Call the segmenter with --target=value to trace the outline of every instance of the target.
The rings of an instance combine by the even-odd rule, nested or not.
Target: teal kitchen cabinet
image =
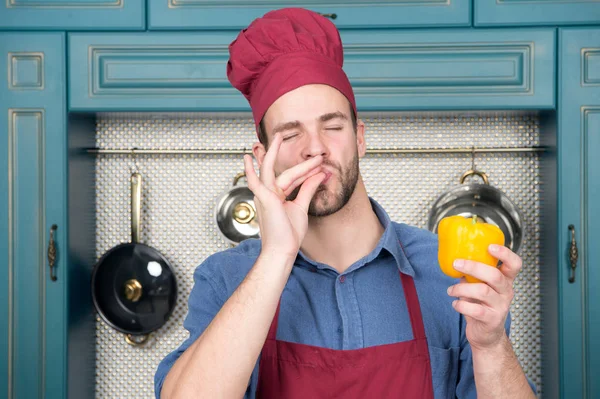
[[[67,192],[66,180],[67,164],[66,142],[65,33],[4,32],[0,34],[0,75],[3,81],[0,87],[0,227],[0,332],[0,398],[60,398],[65,396],[66,380],[67,311],[65,291],[68,276],[66,272],[67,208],[66,204]]]
[[[116,30],[144,30],[146,18],[145,13],[145,0],[7,0],[0,5],[0,30]]]
[[[473,0],[474,26],[534,26],[594,24],[600,24],[600,2],[595,0]]]
[[[150,30],[171,29],[242,29],[254,19],[273,9],[285,7],[299,7],[311,9],[331,18],[339,28],[406,27],[471,26],[471,0],[416,0],[412,1],[390,0],[376,2],[361,0],[333,0],[321,1],[313,0],[291,1],[261,0],[148,0],[149,26]]]
[[[479,32],[472,30],[405,31],[395,30],[355,30],[342,32],[345,49],[344,68],[355,90],[358,106],[362,111],[476,109],[553,109],[555,105],[555,29],[525,29],[511,30],[487,30]],[[75,111],[249,111],[248,102],[228,83],[225,66],[228,56],[228,44],[237,36],[235,30],[187,33],[160,32],[136,33],[69,33],[69,110]]]
[[[600,291],[597,287],[600,283],[600,222],[600,140],[600,29],[578,28],[559,29],[559,64],[560,76],[558,118],[558,156],[559,213],[558,218],[559,246],[559,282],[560,324],[562,332],[560,343],[560,354],[562,381],[561,398],[600,398],[600,341]],[[572,273],[570,255],[571,243],[574,238],[577,248],[577,258],[572,281],[568,280]]]

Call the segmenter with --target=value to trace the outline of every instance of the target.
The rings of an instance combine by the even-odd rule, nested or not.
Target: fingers
[[[277,192],[275,185],[275,175],[274,168],[277,156],[282,142],[282,138],[281,134],[277,133],[274,137],[270,147],[266,154],[264,158],[260,169],[260,173],[261,181],[269,188],[276,192]]]
[[[320,184],[325,178],[326,174],[322,172],[320,172],[315,175],[307,179],[302,186],[294,202],[302,208],[307,213],[311,201],[316,191]]]
[[[306,183],[321,172],[320,166],[323,161],[323,157],[319,155],[292,167],[283,172],[276,179],[274,170],[276,158],[282,142],[282,135],[276,134],[263,160],[260,170],[260,178],[254,170],[252,158],[248,155],[244,155],[244,161],[245,169],[248,180],[248,185],[251,190],[257,196],[266,189],[273,192],[283,201],[299,186]],[[317,183],[313,182],[307,186],[308,193],[311,193],[307,205],[325,176],[323,172]],[[306,204],[306,199],[301,197],[299,204]]]
[[[317,167],[323,162],[323,157],[319,155],[292,167],[283,172],[281,175],[276,178],[276,185],[282,189],[287,195],[296,187],[309,177],[310,177],[316,174],[321,170]]]
[[[244,167],[246,176],[248,183],[248,188],[253,192],[256,197],[262,197],[267,194],[268,191],[270,191],[260,180],[255,171],[252,158],[247,154],[243,156],[244,162]]]
[[[512,280],[510,280],[497,268],[478,262],[467,260],[461,260],[463,259],[455,261],[454,266],[455,269],[461,272],[478,279],[487,284],[494,290],[499,293],[505,295],[509,294],[512,290]]]
[[[515,253],[505,246],[494,245],[490,245],[488,249],[489,253],[493,256],[499,259],[502,263],[499,269],[504,275],[512,281],[515,279],[522,267],[522,259]]]
[[[448,288],[448,295],[459,298],[468,302],[476,303],[480,303],[487,306],[501,311],[505,310],[508,311],[508,309],[503,309],[506,305],[501,296],[488,285],[483,283],[459,283]]]
[[[467,300],[455,300],[452,304],[456,311],[462,314],[473,318],[479,321],[487,323],[491,322],[493,317],[493,310],[481,304],[465,301]]]
[[[315,168],[309,172],[305,175],[301,177],[296,180],[284,191],[287,198],[299,185],[303,184],[306,180],[315,175],[322,172],[320,168]]]

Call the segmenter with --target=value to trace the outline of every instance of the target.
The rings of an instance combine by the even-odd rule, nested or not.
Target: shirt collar
[[[379,256],[383,248],[393,256],[400,272],[407,275],[414,277],[414,270],[407,257],[402,246],[400,238],[396,229],[389,216],[382,206],[373,199],[369,197],[373,209],[380,222],[384,228],[384,232],[374,250],[360,261],[351,266],[345,273],[355,270],[369,263]],[[300,250],[297,257],[320,269],[325,268],[308,257]]]
[[[412,277],[415,275],[414,270],[405,253],[397,230],[394,226],[389,216],[382,206],[373,199],[369,197],[372,207],[384,229],[384,232],[374,252],[375,254],[379,253],[381,249],[384,249],[390,253],[394,258],[397,264],[399,271]]]

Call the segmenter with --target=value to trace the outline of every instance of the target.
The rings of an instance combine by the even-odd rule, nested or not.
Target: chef
[[[156,398],[479,398],[535,398],[535,389],[522,370],[508,337],[513,283],[522,265],[521,258],[504,246],[489,246],[489,252],[503,262],[499,268],[459,259],[454,268],[483,281],[475,284],[447,277],[440,270],[437,258],[437,235],[423,229],[392,221],[381,205],[368,195],[358,165],[366,150],[366,126],[358,117],[353,89],[343,70],[343,49],[339,33],[331,21],[314,12],[293,7],[270,12],[252,22],[231,44],[227,72],[230,82],[249,100],[258,138],[252,149],[259,172],[249,154],[243,158],[249,186],[255,197],[261,240],[247,239],[236,247],[211,255],[196,268],[185,326],[190,336],[161,362],[155,376]]]

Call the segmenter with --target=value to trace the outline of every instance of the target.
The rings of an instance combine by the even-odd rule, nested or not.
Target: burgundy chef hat
[[[338,30],[331,21],[317,13],[302,8],[286,8],[268,12],[264,16],[253,21],[247,28],[242,30],[229,46],[230,58],[227,65],[227,76],[232,85],[240,91],[249,102],[257,129],[265,113],[272,103],[285,93],[307,84],[324,84],[334,87],[347,97],[356,114],[356,106],[353,91],[349,81],[343,69],[343,48]]]

